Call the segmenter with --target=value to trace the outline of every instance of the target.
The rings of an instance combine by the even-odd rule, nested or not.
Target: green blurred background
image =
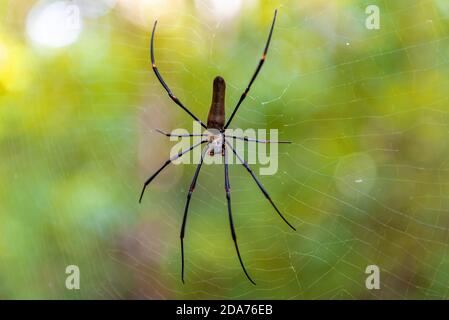
[[[0,10],[0,298],[78,299],[83,298],[117,299],[122,298],[165,299],[195,298],[258,299],[449,298],[449,151],[448,144],[449,106],[449,3],[445,0],[426,1],[410,0],[331,1],[149,0],[60,1],[2,0]],[[234,128],[278,128],[280,139],[294,140],[294,144],[280,146],[279,173],[260,178],[281,210],[299,230],[292,232],[277,216],[242,166],[230,166],[234,218],[242,256],[258,286],[251,285],[246,279],[237,260],[229,230],[221,166],[204,166],[191,205],[186,235],[186,285],[181,284],[179,235],[186,194],[195,165],[171,166],[155,180],[139,206],[138,198],[143,182],[166,160],[173,142],[151,130],[158,129],[192,128],[191,119],[170,100],[152,72],[149,57],[149,37],[154,19],[159,19],[155,45],[159,69],[176,95],[204,121],[210,104],[212,79],[219,74],[227,80],[227,106],[228,116],[254,71],[264,45],[275,7],[280,10],[267,61],[233,123]],[[374,263],[381,269],[381,290],[365,289],[365,268]],[[81,271],[81,290],[65,289],[65,266],[76,264]],[[381,30],[367,30],[365,9],[370,3],[380,6]]]

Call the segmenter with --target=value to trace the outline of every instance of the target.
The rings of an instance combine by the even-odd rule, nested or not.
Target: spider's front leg
[[[181,277],[183,284],[184,282],[184,240],[186,224],[189,207],[190,201],[196,185],[197,181],[203,162],[206,153],[210,145],[206,145],[201,154],[201,157],[198,164],[191,182],[187,196],[187,198],[183,217],[180,235],[181,247],[181,252],[182,266]]]
[[[142,198],[147,187],[157,175],[161,172],[170,164],[175,160],[194,149],[196,147],[202,144],[207,142],[207,140],[202,140],[189,148],[180,152],[174,156],[169,158],[152,176],[148,178],[144,184],[139,200],[139,204],[142,200]]]
[[[225,149],[226,147],[224,143],[222,145],[222,157],[225,157]]]
[[[296,228],[290,223],[287,220],[282,214],[272,200],[270,196],[256,176],[249,166],[248,164],[237,152],[227,140],[225,140],[225,142],[229,147],[232,151],[236,157],[245,168],[251,176],[265,197],[270,203],[279,215],[289,227],[295,231],[296,231]]]
[[[225,188],[227,204],[229,221],[230,226],[231,234],[235,247],[238,258],[239,261],[244,273],[249,281],[253,284],[256,285],[256,284],[250,276],[247,271],[241,257],[237,241],[237,238],[234,225],[231,207],[231,198],[230,185],[228,168],[227,149],[226,149],[224,136],[222,136],[222,148],[224,163]]]

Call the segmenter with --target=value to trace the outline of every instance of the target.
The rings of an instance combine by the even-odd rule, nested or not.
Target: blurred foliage
[[[26,20],[36,1],[0,1],[0,298],[179,298],[273,298],[277,299],[360,298],[448,298],[449,165],[448,160],[449,6],[446,0],[312,1],[248,1],[232,17],[216,22],[204,1],[135,1],[134,10],[122,0],[103,16],[84,17],[81,34],[74,44],[58,49],[39,46],[26,33]],[[154,19],[159,18],[155,44],[158,67],[174,92],[195,114],[205,121],[210,103],[212,80],[218,73],[227,80],[227,112],[232,109],[257,65],[276,6],[280,11],[267,61],[232,126],[243,128],[279,128],[280,139],[294,140],[294,144],[280,147],[279,173],[260,178],[279,207],[299,231],[290,232],[263,197],[246,171],[238,166],[231,166],[233,211],[241,253],[249,271],[258,284],[252,287],[239,267],[229,230],[221,166],[204,166],[192,201],[186,235],[186,285],[181,285],[179,233],[187,190],[195,166],[171,166],[153,182],[140,206],[137,201],[144,180],[167,159],[172,142],[151,129],[192,128],[191,120],[168,98],[152,72],[149,57],[149,37]],[[372,263],[381,268],[381,290],[370,291],[365,288],[365,268]],[[81,269],[81,291],[65,289],[65,268],[72,263]],[[381,13],[381,30],[365,29],[365,7],[377,3]],[[89,1],[78,2],[88,7]]]

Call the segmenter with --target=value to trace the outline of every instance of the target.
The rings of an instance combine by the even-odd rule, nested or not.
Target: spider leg
[[[171,99],[180,107],[190,115],[193,119],[197,121],[207,130],[207,126],[188,109],[181,103],[179,99],[175,96],[174,95],[168,86],[163,79],[157,68],[155,63],[154,52],[154,37],[157,23],[157,19],[154,24],[154,25],[151,38],[150,51],[152,66],[154,72],[159,81],[166,91]]]
[[[242,164],[247,170],[250,174],[264,195],[279,215],[289,227],[296,231],[296,230],[286,219],[281,213],[272,200],[268,193],[263,186],[249,166],[247,162],[237,153],[235,149],[233,149],[229,142],[226,139],[226,143],[230,148]]]
[[[277,14],[277,10],[276,8],[274,15],[273,21],[270,30],[268,37],[262,56],[256,69],[248,85],[242,94],[238,102],[226,124],[224,127],[225,130],[228,127],[241,104],[246,97],[261,68],[265,61],[272,35],[276,19]]]
[[[265,140],[261,140],[249,138],[245,136],[246,137],[240,137],[229,135],[225,135],[225,137],[231,138],[235,140],[237,139],[249,142],[264,143],[273,143],[284,144],[288,144],[293,143],[290,141],[279,141]]]
[[[145,182],[139,199],[139,204],[141,201],[144,193],[147,186],[161,171],[173,161],[177,159],[186,153],[190,151],[196,147],[208,141],[206,140],[202,140],[189,148],[180,152],[176,155],[170,158]]]
[[[192,180],[188,191],[186,203],[184,213],[181,230],[180,234],[181,246],[182,268],[182,281],[184,284],[184,250],[183,241],[185,233],[185,229],[188,211],[191,198],[192,195],[195,188],[198,177],[203,161],[205,155],[208,149],[207,145],[203,150],[201,156],[200,161],[198,164]]]
[[[201,137],[208,136],[205,134],[173,134],[165,132],[159,129],[155,129],[155,131],[159,133],[168,137]]]
[[[253,284],[256,285],[256,284],[251,278],[246,270],[240,254],[236,236],[233,220],[232,215],[231,205],[230,188],[229,176],[228,172],[227,153],[225,146],[223,149],[224,162],[225,184],[225,188],[227,203],[228,212],[231,232],[232,238],[234,242],[239,261],[244,272],[249,281]],[[224,142],[223,145],[224,147]]]

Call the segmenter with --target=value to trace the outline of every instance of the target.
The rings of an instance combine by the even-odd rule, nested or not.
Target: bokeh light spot
[[[82,21],[79,8],[76,4],[63,1],[48,3],[40,1],[30,11],[27,18],[26,32],[33,42],[43,46],[55,48],[67,46],[73,43],[77,40],[82,29]]]
[[[354,153],[342,158],[337,166],[335,173],[336,183],[337,188],[340,193],[350,198],[356,198],[361,195],[369,192],[372,188],[375,182],[377,175],[377,167],[373,159],[368,154],[362,153]]]
[[[242,0],[196,0],[195,3],[198,10],[204,15],[210,18],[214,18],[218,20],[224,20],[229,19],[237,15],[241,8],[242,4]]]
[[[80,13],[81,11],[82,16],[90,18],[97,18],[105,15],[116,6],[117,0],[94,0],[96,1],[88,0],[75,0],[76,5],[80,8]]]

